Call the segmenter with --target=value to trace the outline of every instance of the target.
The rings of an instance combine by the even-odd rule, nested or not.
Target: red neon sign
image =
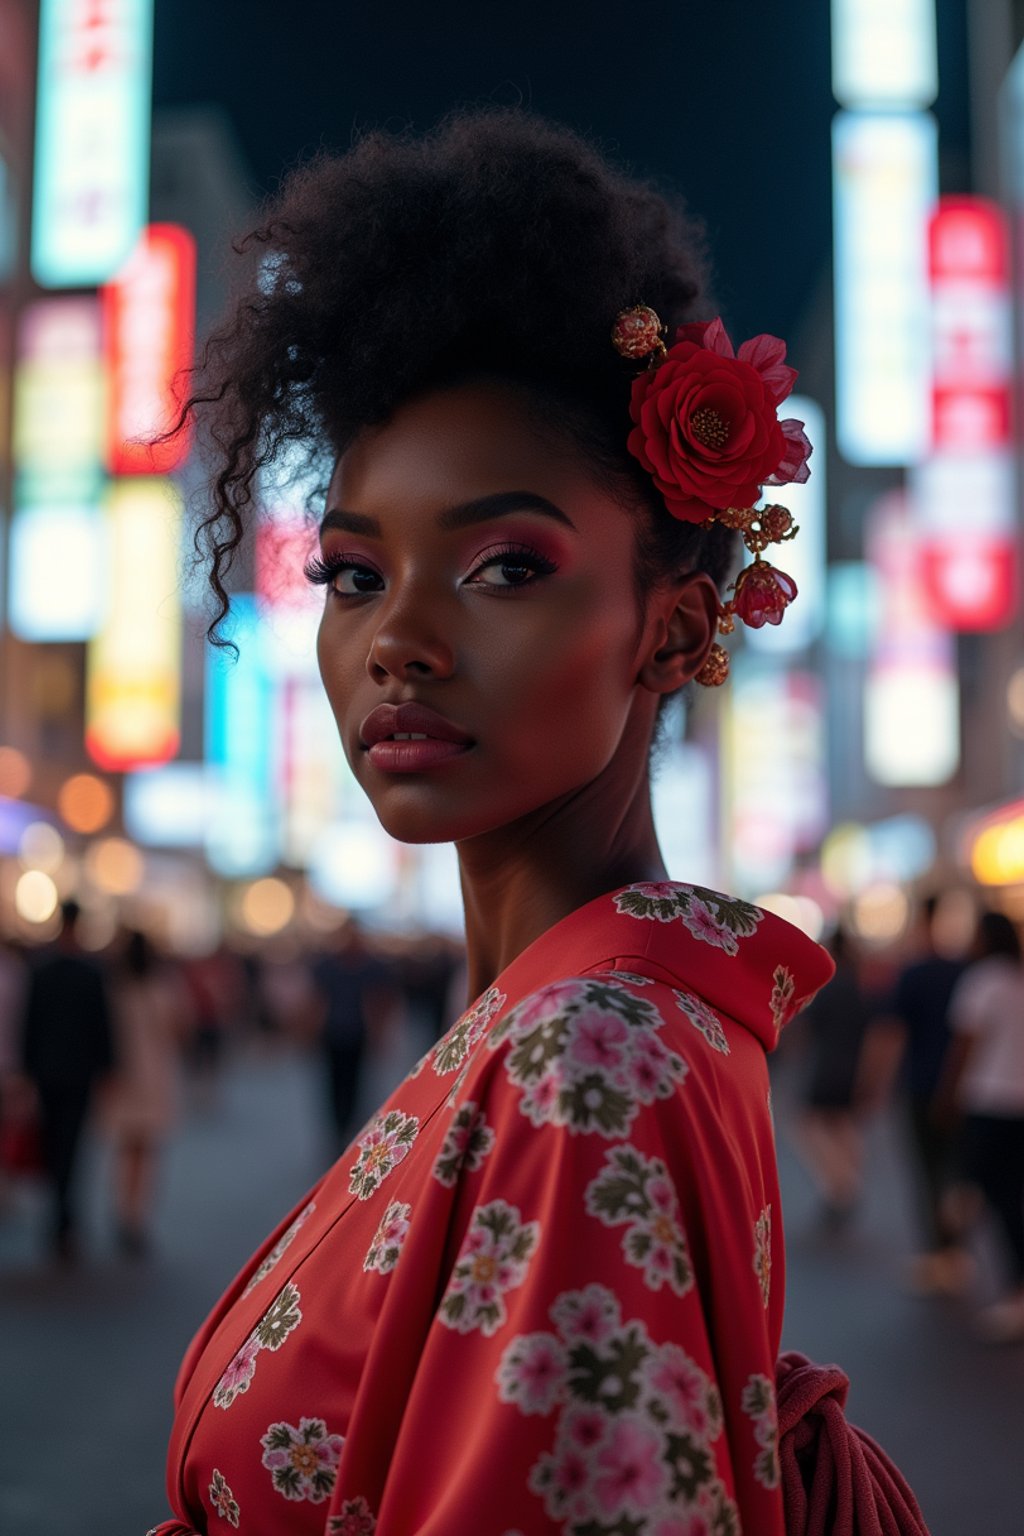
[[[115,280],[103,288],[104,333],[109,385],[106,458],[109,471],[118,475],[165,474],[182,465],[190,450],[190,433],[185,430],[165,442],[151,441],[174,423],[183,397],[187,370],[193,362],[195,311],[196,251],[193,237],[185,228],[170,224],[148,225],[135,250]]]
[[[941,198],[930,221],[928,234],[933,324],[933,447],[942,450],[971,451],[1010,444],[1012,436],[1011,397],[1012,364],[1009,283],[1009,237],[1006,216],[997,205],[976,197]]]

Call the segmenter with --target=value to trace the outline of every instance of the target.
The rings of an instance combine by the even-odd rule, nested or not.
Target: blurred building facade
[[[260,938],[334,923],[341,910],[454,928],[460,907],[452,850],[400,848],[382,833],[344,764],[314,667],[315,602],[299,575],[308,545],[318,466],[283,465],[263,484],[257,536],[233,574],[237,666],[206,647],[202,581],[189,572],[190,519],[203,509],[199,454],[145,458],[139,440],[165,423],[170,376],[225,306],[231,238],[250,223],[254,201],[230,126],[212,107],[153,119],[149,103],[150,0],[113,8],[103,0],[0,1],[0,421],[4,631],[0,660],[0,925],[30,940],[49,936],[58,899],[73,892],[93,916],[96,942],[126,911],[180,948],[201,948],[229,928]],[[1024,917],[1024,646],[1021,639],[1021,489],[1018,397],[1024,286],[1024,0],[970,0],[967,39],[972,155],[946,155],[932,112],[938,94],[935,0],[833,0],[835,261],[812,294],[790,352],[801,368],[800,398],[785,408],[806,420],[815,449],[811,482],[781,495],[803,527],[785,554],[802,596],[780,629],[759,632],[737,649],[730,687],[679,712],[655,780],[656,816],[672,876],[733,887],[817,932],[841,911],[868,940],[893,941],[908,923],[913,890],[953,884]]]

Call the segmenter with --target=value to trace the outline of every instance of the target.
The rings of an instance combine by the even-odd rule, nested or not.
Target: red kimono
[[[766,1058],[783,1024],[831,975],[828,955],[788,923],[747,903],[690,885],[638,884],[593,901],[557,924],[521,953],[405,1079],[337,1163],[238,1276],[189,1349],[178,1379],[168,1487],[177,1518],[155,1528],[160,1536],[542,1536],[782,1536],[774,1383],[783,1309],[783,1253]]]

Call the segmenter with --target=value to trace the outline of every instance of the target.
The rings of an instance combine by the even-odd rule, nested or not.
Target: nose
[[[446,678],[453,674],[455,662],[454,647],[442,630],[442,617],[436,594],[406,592],[395,597],[382,613],[367,655],[367,671],[373,680],[381,684],[389,678],[429,677]]]

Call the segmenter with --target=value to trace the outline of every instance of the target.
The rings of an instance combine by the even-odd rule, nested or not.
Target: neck
[[[510,825],[458,844],[461,884],[465,910],[469,1001],[484,991],[513,959],[550,927],[586,903],[614,889],[634,882],[668,879],[653,823],[646,761],[630,794],[623,803],[621,779],[613,792],[606,776]]]

